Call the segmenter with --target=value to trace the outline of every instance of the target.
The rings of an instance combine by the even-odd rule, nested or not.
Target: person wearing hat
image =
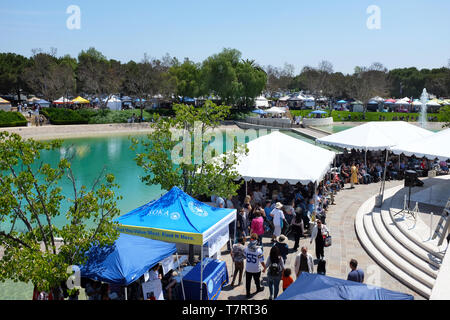
[[[277,242],[273,245],[279,249],[281,257],[283,258],[283,262],[285,263],[287,258],[287,254],[289,253],[289,248],[287,244],[285,242],[286,238],[284,235],[280,235],[277,239]]]
[[[251,236],[250,241],[248,245],[244,250],[244,254],[246,259],[246,271],[245,275],[246,279],[246,297],[249,298],[250,296],[251,281],[253,278],[257,289],[256,293],[263,291],[264,289],[261,285],[260,278],[261,272],[266,272],[266,266],[264,260],[264,256],[262,248],[258,244],[258,235],[254,233]],[[263,267],[263,270],[260,268]]]
[[[280,202],[277,202],[275,206],[275,207],[270,214],[270,215],[273,219],[274,230],[273,233],[272,238],[272,242],[275,242],[276,237],[280,236],[283,224],[283,220],[285,220],[285,218],[284,214],[282,210],[283,206]]]

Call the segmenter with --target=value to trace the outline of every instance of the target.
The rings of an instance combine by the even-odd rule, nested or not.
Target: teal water
[[[75,149],[76,156],[71,162],[73,170],[78,186],[84,185],[90,187],[105,166],[106,172],[114,174],[120,187],[116,192],[124,197],[117,204],[122,215],[152,200],[156,199],[165,192],[159,185],[148,186],[140,181],[140,177],[145,172],[135,164],[134,158],[137,152],[130,149],[131,141],[129,136],[117,135],[118,136],[65,139],[61,150],[43,152],[39,161],[55,166],[61,158],[65,156],[70,148]],[[27,300],[32,298],[32,284],[16,283],[9,281],[0,284],[0,300]],[[248,142],[269,132],[262,130],[255,134],[255,131],[234,130],[230,132],[241,141]],[[62,178],[59,185],[62,189],[63,196],[73,197],[73,191],[69,178]],[[55,225],[60,226],[67,223],[63,214],[54,221]],[[291,132],[284,132],[307,142],[314,143],[314,141]],[[68,204],[62,204],[62,212],[68,208]],[[227,151],[230,146],[224,144],[222,150]],[[142,139],[145,135],[134,136]],[[8,227],[0,224],[0,229]]]

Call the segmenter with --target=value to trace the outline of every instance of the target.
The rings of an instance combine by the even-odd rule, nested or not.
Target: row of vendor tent
[[[6,111],[10,111],[11,109],[11,103],[8,101],[0,97],[0,110]]]
[[[444,161],[450,159],[450,128],[436,133],[402,121],[376,122],[371,122],[348,129],[316,140],[317,142],[328,145],[349,149],[354,149],[364,151],[372,151],[389,150],[396,154],[404,154],[408,156],[425,157],[432,160],[437,159]]]

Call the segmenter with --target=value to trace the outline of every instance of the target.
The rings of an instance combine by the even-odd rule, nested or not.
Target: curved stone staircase
[[[424,230],[429,229],[419,218],[415,220],[408,215],[396,214],[397,210],[390,210],[391,207],[397,208],[401,207],[398,202],[402,202],[402,196],[397,194],[403,187],[399,186],[386,191],[382,208],[375,208],[375,196],[366,201],[360,208],[356,216],[355,229],[360,242],[369,255],[382,267],[389,273],[405,285],[425,298],[429,299],[446,249],[437,246],[437,241],[424,241],[423,237],[411,231],[411,222],[418,229]]]

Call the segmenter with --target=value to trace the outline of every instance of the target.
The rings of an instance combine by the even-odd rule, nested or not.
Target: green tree
[[[39,162],[41,152],[60,148],[62,141],[38,142],[31,139],[23,140],[19,135],[0,131],[0,222],[2,226],[0,230],[0,245],[3,249],[3,255],[0,259],[0,281],[10,279],[23,282],[31,282],[40,290],[49,290],[58,286],[68,278],[67,270],[70,265],[82,265],[85,261],[85,252],[93,245],[109,245],[117,238],[118,234],[111,219],[120,213],[116,205],[118,198],[113,190],[117,187],[113,175],[101,173],[91,188],[79,186],[72,171],[69,159],[63,158],[55,167]],[[64,195],[57,183],[65,176],[70,180],[73,187],[73,193],[71,197]],[[66,218],[67,223],[62,226],[55,225],[55,219]],[[67,204],[68,210],[63,212],[62,203]]]
[[[160,184],[162,189],[169,190],[176,185],[188,194],[194,197],[216,195],[226,197],[236,194],[239,185],[235,181],[238,177],[237,172],[233,169],[237,156],[245,151],[243,147],[235,145],[221,160],[208,161],[218,155],[222,151],[211,150],[211,140],[209,136],[212,132],[229,113],[230,107],[224,105],[218,106],[208,100],[203,106],[197,107],[181,104],[174,104],[175,118],[158,118],[152,125],[154,131],[143,140],[133,139],[133,146],[142,145],[144,149],[143,153],[138,153],[135,159],[136,163],[144,169],[145,174],[140,180],[149,185]],[[222,139],[221,135],[215,139]]]
[[[202,84],[201,75],[200,77],[201,68],[200,64],[195,63],[186,58],[182,64],[178,62],[173,65],[169,70],[169,74],[170,74],[174,77],[176,84],[176,95],[183,97],[189,97],[193,98],[201,96],[203,94],[202,89],[204,89],[204,85]]]
[[[27,88],[26,84],[23,78],[23,73],[26,68],[30,65],[30,60],[23,56],[13,53],[0,53],[0,92],[7,94],[8,93],[14,93],[18,95],[18,99],[20,99],[20,91]]]
[[[115,60],[107,60],[105,56],[94,48],[90,48],[87,50],[82,52],[78,55],[77,78],[77,85],[78,91],[93,95],[99,99],[101,107],[105,108],[112,94],[118,93],[121,88],[122,88],[125,74],[124,69],[120,62]],[[106,95],[108,98],[103,101],[102,96]]]

